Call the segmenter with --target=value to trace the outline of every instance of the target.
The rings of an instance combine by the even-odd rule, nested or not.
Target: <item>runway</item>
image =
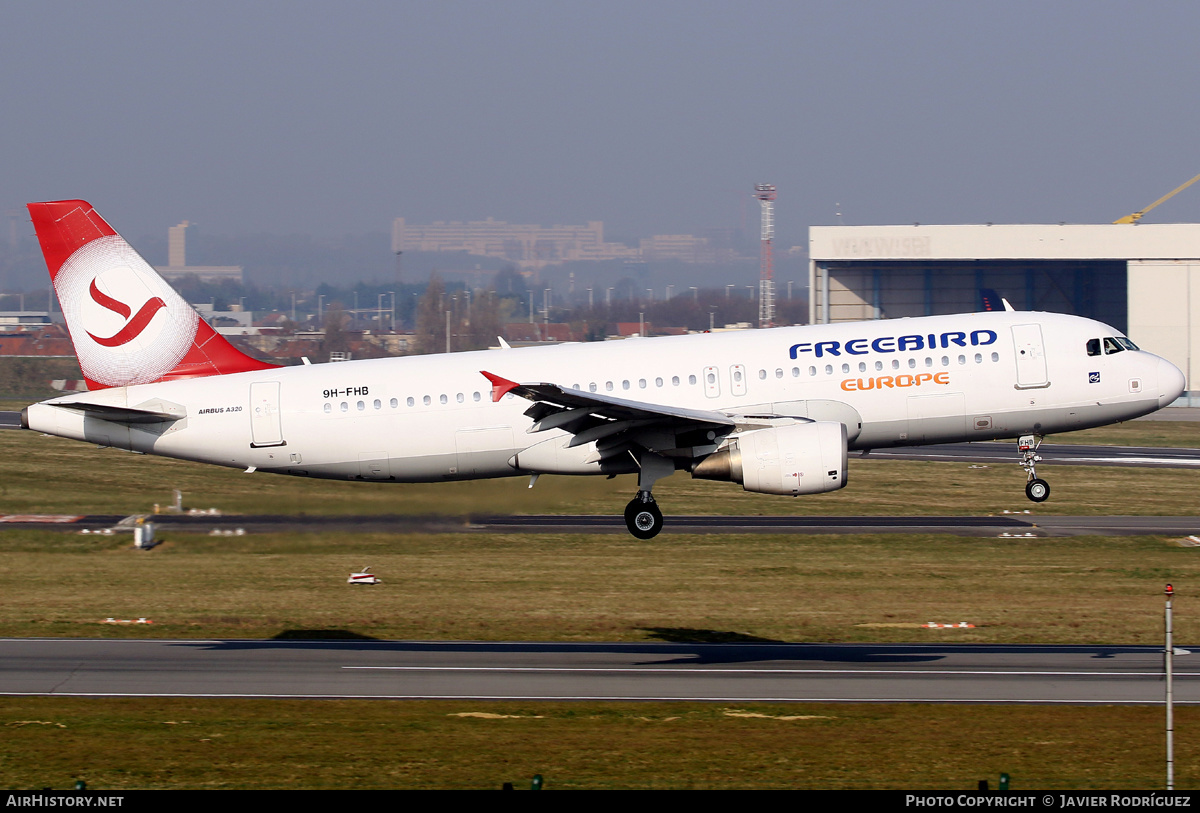
[[[1200,468],[1200,449],[1164,447],[1136,447],[1059,444],[1043,444],[1038,450],[1043,460],[1038,464],[1056,464],[1174,468]],[[892,459],[951,462],[967,462],[1016,465],[1020,459],[1014,442],[982,442],[977,443],[937,444],[918,447],[897,447],[857,453],[858,457],[866,459]]]
[[[437,642],[330,641],[0,639],[0,695],[108,696],[516,700],[650,700],[741,701],[1145,704],[1163,702],[1162,651],[1146,647],[828,644],[572,644]],[[1200,704],[1200,675],[1188,654],[1176,656],[1176,703]],[[929,631],[931,636],[953,637],[954,630]]]
[[[1033,511],[989,516],[668,516],[664,534],[894,534],[935,533],[974,537],[1056,537],[1090,535],[1137,535],[1200,536],[1200,516],[1077,516],[1043,515]],[[158,514],[145,517],[156,525],[158,537],[180,532],[209,534],[329,532],[382,533],[523,533],[628,534],[624,521],[619,515],[478,515],[466,518],[427,517],[400,515],[321,516],[301,515],[210,515]],[[136,518],[117,515],[0,515],[0,529],[35,529],[79,533],[131,533]]]

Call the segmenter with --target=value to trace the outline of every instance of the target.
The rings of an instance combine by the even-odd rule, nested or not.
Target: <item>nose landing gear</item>
[[[1020,464],[1027,474],[1026,495],[1031,501],[1040,503],[1048,499],[1050,492],[1050,487],[1046,481],[1037,477],[1036,472],[1036,463],[1043,459],[1036,453],[1045,437],[1040,435],[1027,435],[1021,437],[1018,442],[1018,447],[1022,457]]]

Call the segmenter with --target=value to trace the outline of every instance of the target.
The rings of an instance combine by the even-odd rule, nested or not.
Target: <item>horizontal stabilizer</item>
[[[179,420],[186,417],[186,412],[182,407],[157,402],[154,408],[142,408],[124,407],[78,402],[52,404],[57,407],[79,411],[89,416],[115,423],[135,424],[158,423]]]

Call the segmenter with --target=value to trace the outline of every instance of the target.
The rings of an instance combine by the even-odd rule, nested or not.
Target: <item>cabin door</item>
[[[280,383],[276,381],[252,383],[250,390],[250,402],[252,437],[251,448],[259,448],[286,445],[282,432],[280,409]]]
[[[1016,387],[1020,389],[1045,387],[1049,385],[1047,366],[1041,328],[1039,324],[1027,324],[1023,325],[1015,325],[1011,328],[1015,351],[1017,380]]]

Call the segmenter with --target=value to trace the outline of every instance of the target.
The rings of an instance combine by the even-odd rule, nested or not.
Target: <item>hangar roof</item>
[[[1043,259],[1200,259],[1200,224],[1181,223],[1177,224],[947,225],[869,226],[811,226],[809,230],[810,258],[816,261]]]

